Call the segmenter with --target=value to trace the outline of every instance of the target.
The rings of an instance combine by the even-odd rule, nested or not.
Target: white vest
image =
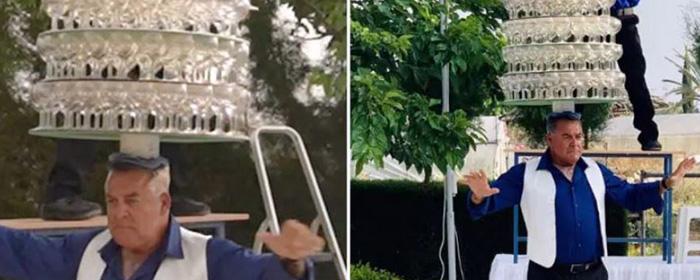
[[[551,173],[547,170],[537,170],[541,157],[527,161],[525,170],[523,191],[520,204],[528,234],[527,239],[527,254],[530,260],[544,267],[550,268],[554,263],[556,255],[556,237],[555,204],[556,186]],[[595,200],[598,212],[600,233],[605,257],[607,252],[605,222],[605,183],[600,168],[596,162],[587,158],[582,158],[588,166],[584,172],[591,187]]]
[[[176,259],[167,257],[161,263],[155,275],[154,280],[168,280],[177,279],[200,280],[206,280],[208,276],[206,254],[207,243],[210,236],[203,235],[180,227],[182,249],[184,258],[180,259]],[[106,266],[98,251],[112,239],[108,228],[97,235],[90,241],[83,254],[77,275],[76,280],[92,280],[101,279]]]

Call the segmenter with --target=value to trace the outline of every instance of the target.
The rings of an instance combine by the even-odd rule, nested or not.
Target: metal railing
[[[340,279],[347,279],[347,267],[343,259],[320,189],[302,139],[301,137],[293,128],[285,126],[264,126],[254,130],[251,135],[250,140],[262,195],[267,216],[258,229],[258,233],[264,232],[268,230],[275,234],[280,234],[279,222],[277,216],[261,146],[260,139],[260,134],[271,134],[284,135],[288,137],[293,141],[295,149],[301,163],[316,211],[316,217],[311,224],[311,230],[316,234],[321,227],[330,252],[321,253],[311,258],[315,261],[333,261]],[[253,248],[258,253],[262,251],[263,242],[256,236]]]
[[[663,238],[649,238],[643,237],[639,238],[619,237],[607,237],[607,243],[639,243],[643,244],[650,243],[662,243],[662,259],[669,264],[672,262],[672,240],[671,236],[672,214],[672,190],[664,192],[663,220],[662,224]],[[583,156],[595,158],[658,158],[663,159],[663,173],[653,173],[662,175],[658,177],[664,177],[670,175],[672,171],[672,163],[673,153],[669,152],[617,152],[595,151],[584,151]],[[518,263],[519,247],[519,242],[527,242],[527,237],[523,236],[519,236],[519,205],[514,205],[513,210],[513,262]],[[521,157],[528,157],[541,156],[544,151],[514,151],[514,165],[518,164]]]

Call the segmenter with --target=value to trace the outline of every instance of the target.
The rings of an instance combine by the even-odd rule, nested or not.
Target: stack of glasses
[[[627,94],[624,88],[624,75],[618,70],[617,61],[622,54],[622,47],[615,43],[615,35],[619,30],[621,25],[618,19],[610,16],[610,7],[614,4],[615,0],[591,0],[573,1],[551,0],[505,0],[505,6],[508,12],[510,19],[504,23],[503,29],[509,43],[503,50],[504,59],[507,64],[507,73],[499,80],[508,104],[515,105],[547,105],[557,101],[569,101],[577,103],[601,103],[612,102]]]
[[[240,38],[239,24],[254,7],[244,0],[42,0],[43,8],[51,18],[51,29],[38,35],[37,48],[47,65],[45,78],[32,88],[32,102],[40,114],[39,126],[30,131],[36,135],[72,138],[103,139],[118,139],[121,133],[150,133],[160,135],[162,140],[167,142],[210,141],[225,141],[245,138],[257,115],[251,107],[251,96],[247,89],[249,78],[248,64],[249,42]]]

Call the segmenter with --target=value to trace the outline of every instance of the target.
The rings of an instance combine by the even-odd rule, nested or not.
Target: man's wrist
[[[481,204],[483,202],[484,198],[477,197],[474,193],[472,193],[470,198],[473,204],[476,205]]]
[[[672,186],[668,184],[669,178],[662,178],[661,182],[661,186],[663,189],[664,190],[668,190],[672,189],[673,186]]]
[[[298,260],[286,258],[280,256],[279,258],[282,265],[285,270],[288,274],[297,279],[300,279],[305,276],[306,272],[306,263],[304,259]]]

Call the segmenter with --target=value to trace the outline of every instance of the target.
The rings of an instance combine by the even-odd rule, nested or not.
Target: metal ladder
[[[268,176],[263,156],[260,140],[260,134],[279,134],[288,136],[294,143],[296,152],[299,157],[305,176],[315,207],[317,215],[311,224],[311,231],[318,235],[318,230],[322,227],[327,245],[329,251],[320,253],[310,258],[315,262],[334,262],[339,279],[348,280],[346,265],[344,261],[319,187],[304,145],[301,136],[293,128],[285,126],[264,126],[256,129],[252,132],[250,139],[260,187],[266,213],[266,217],[263,221],[258,229],[258,233],[269,231],[274,234],[280,234],[280,228],[272,195]],[[259,253],[262,251],[263,243],[256,235],[253,250]]]

